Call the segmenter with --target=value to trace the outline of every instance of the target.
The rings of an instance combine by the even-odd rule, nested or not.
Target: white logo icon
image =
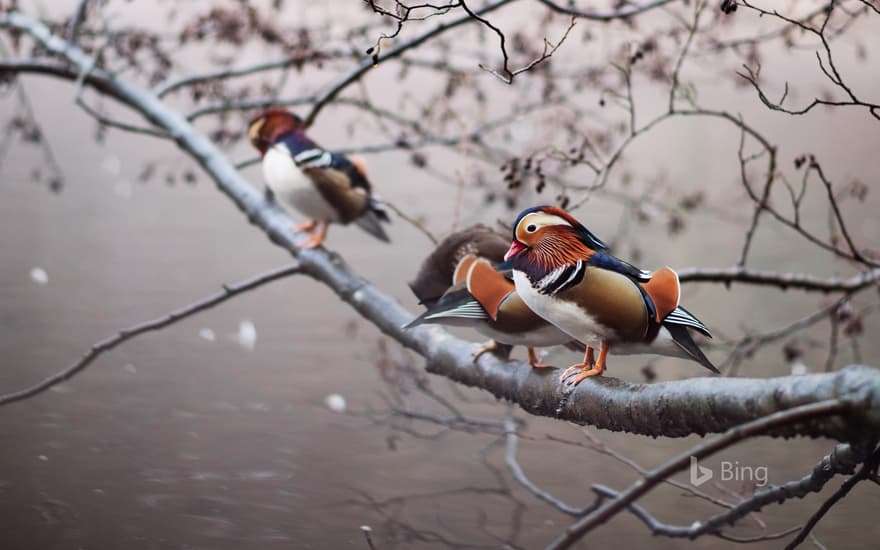
[[[710,469],[699,465],[697,457],[691,456],[690,459],[690,482],[697,487],[712,479],[713,475],[713,471]]]

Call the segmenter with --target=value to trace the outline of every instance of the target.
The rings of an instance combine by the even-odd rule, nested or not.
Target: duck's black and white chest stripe
[[[327,168],[332,166],[333,162],[333,156],[331,152],[318,148],[311,148],[293,155],[293,159],[295,163],[300,169],[313,168]]]
[[[586,271],[587,263],[579,259],[577,262],[559,267],[549,272],[535,283],[534,287],[537,292],[544,295],[554,296],[577,285],[582,281]]]

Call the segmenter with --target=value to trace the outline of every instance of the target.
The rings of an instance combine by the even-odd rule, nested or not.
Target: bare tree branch
[[[548,550],[560,550],[568,548],[597,526],[605,522],[671,475],[688,467],[692,459],[703,458],[732,445],[748,437],[765,432],[775,427],[782,426],[808,418],[841,412],[851,405],[845,401],[834,399],[801,406],[769,415],[737,426],[713,438],[690,449],[652,470],[645,476],[620,494],[611,502],[573,523],[552,543],[548,546]]]
[[[789,109],[782,106],[784,98],[777,103],[767,98],[757,81],[758,77],[757,72],[746,66],[747,73],[737,73],[743,78],[749,82],[756,90],[762,103],[772,110],[779,111],[792,115],[803,115],[809,112],[818,105],[831,106],[855,106],[867,108],[868,112],[876,119],[880,121],[880,104],[865,101],[857,97],[850,86],[846,84],[839,72],[834,61],[832,50],[825,32],[837,5],[835,2],[828,3],[821,12],[814,14],[823,16],[821,23],[818,28],[811,25],[809,20],[799,20],[788,17],[775,10],[771,11],[758,7],[745,0],[739,0],[739,4],[753,10],[762,16],[766,15],[774,17],[805,32],[815,35],[821,42],[827,61],[824,63],[822,57],[817,50],[816,55],[819,67],[829,81],[846,94],[848,100],[841,101],[825,100],[816,98],[805,107],[798,109]]]
[[[622,3],[620,8],[610,12],[598,12],[582,10],[569,6],[562,6],[559,2],[551,0],[537,0],[555,12],[565,14],[573,17],[599,21],[610,21],[618,19],[626,19],[639,14],[671,3],[676,0],[656,0],[640,5],[627,5],[630,3]]]
[[[299,272],[301,267],[295,263],[233,284],[224,284],[222,290],[153,320],[143,322],[121,330],[115,335],[104,339],[94,344],[82,357],[66,368],[25,389],[0,395],[0,407],[35,396],[71,378],[82,371],[103,354],[127,341],[147,332],[160,330],[200,312],[216,306],[235,296]]]
[[[629,511],[651,529],[652,535],[665,536],[672,538],[685,538],[694,539],[704,534],[710,534],[716,537],[734,542],[747,543],[778,539],[789,535],[799,530],[802,526],[796,526],[779,532],[763,534],[751,537],[737,537],[721,531],[707,531],[701,532],[702,523],[696,522],[690,527],[670,525],[659,520],[639,504],[631,503],[628,507]],[[594,484],[591,489],[600,499],[600,503],[608,499],[615,499],[620,497],[621,493],[601,484]]]
[[[567,514],[575,516],[580,516],[593,510],[598,504],[581,508],[569,505],[559,499],[536,485],[528,478],[519,463],[517,457],[518,438],[516,432],[517,427],[513,420],[509,418],[504,423],[506,447],[505,454],[505,461],[512,474],[517,481],[519,483],[538,498],[546,502],[555,508]]]
[[[502,61],[502,67],[500,72],[484,66],[480,65],[481,69],[485,70],[507,84],[512,84],[517,75],[529,71],[552,56],[567,38],[575,24],[576,18],[572,17],[568,27],[558,42],[554,45],[544,38],[544,45],[542,55],[518,69],[511,69],[509,55],[506,45],[508,39],[502,30],[480,15],[480,10],[475,11],[470,9],[464,0],[458,2],[469,16],[494,32],[499,38]]]
[[[694,538],[702,534],[716,532],[726,525],[730,525],[752,512],[758,511],[770,504],[779,504],[792,498],[802,498],[811,493],[818,492],[836,475],[853,472],[860,461],[864,460],[866,450],[847,444],[839,444],[830,453],[818,461],[811,473],[798,480],[788,482],[756,491],[754,495],[738,504],[733,508],[685,528],[685,537]]]
[[[154,87],[152,92],[160,98],[179,89],[208,81],[221,80],[251,75],[257,73],[286,68],[315,61],[325,60],[331,57],[343,57],[348,54],[341,52],[326,52],[314,51],[299,55],[288,56],[278,60],[257,63],[239,67],[232,67],[203,72],[179,77],[175,79],[170,79]]]
[[[772,286],[784,289],[795,289],[807,291],[815,291],[827,293],[834,292],[855,292],[876,284],[880,281],[880,269],[871,269],[849,278],[833,277],[826,279],[799,273],[781,273],[749,269],[742,267],[732,267],[728,268],[687,268],[678,271],[681,282],[721,282],[726,284],[741,283],[763,286]]]
[[[759,334],[748,334],[739,340],[724,363],[727,367],[725,374],[732,376],[738,372],[739,365],[744,358],[752,355],[763,346],[778,341],[815,324],[827,317],[833,316],[834,312],[850,299],[850,294],[846,294],[831,304],[825,306],[810,314],[785,325]]]
[[[768,98],[758,82],[758,73],[748,66],[744,66],[746,73],[736,73],[742,78],[748,82],[756,91],[761,102],[769,109],[791,115],[804,115],[808,113],[818,106],[839,107],[860,107],[867,108],[871,115],[880,120],[880,104],[871,103],[859,100],[827,100],[818,98],[814,98],[810,103],[803,107],[798,109],[790,109]]]
[[[69,21],[67,31],[67,41],[72,44],[76,43],[78,36],[80,27],[86,18],[88,10],[88,6],[89,0],[79,0]]]
[[[551,57],[565,41],[568,37],[576,22],[576,18],[572,17],[569,25],[566,29],[562,37],[554,44],[545,38],[542,53],[530,62],[523,66],[517,69],[510,69],[508,54],[504,46],[503,33],[494,27],[491,27],[498,32],[502,38],[502,45],[503,65],[501,73],[493,69],[480,65],[480,68],[489,72],[507,84],[512,84],[516,76],[531,70]],[[462,1],[462,6],[466,8],[466,4]],[[492,26],[487,21],[487,26]]]
[[[795,539],[784,548],[787,550],[792,550],[801,544],[810,533],[815,526],[834,505],[846,496],[855,485],[861,481],[869,478],[875,472],[880,461],[880,450],[876,450],[871,458],[865,462],[857,473],[845,481],[837,491],[826,500],[808,521],[806,525],[800,531]]]
[[[346,88],[364,76],[369,70],[383,62],[399,56],[409,50],[419,46],[430,39],[448,30],[473,20],[470,12],[465,15],[452,20],[438,24],[435,28],[425,32],[382,53],[375,54],[373,58],[364,61],[353,71],[339,80],[318,96],[310,112],[305,118],[305,125],[310,126],[324,107]],[[505,5],[515,0],[495,0],[473,11],[472,15],[484,15]]]

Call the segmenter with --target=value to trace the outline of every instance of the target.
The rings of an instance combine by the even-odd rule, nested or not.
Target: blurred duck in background
[[[375,237],[385,242],[390,241],[381,223],[390,221],[387,213],[372,194],[364,167],[342,155],[327,151],[307,137],[302,119],[282,108],[271,108],[251,119],[247,134],[250,142],[261,154],[264,180],[271,196],[275,197],[283,204],[293,208],[308,217],[308,221],[293,228],[294,232],[305,231],[311,235],[299,248],[316,248],[325,240],[330,223],[345,224],[354,223]]]

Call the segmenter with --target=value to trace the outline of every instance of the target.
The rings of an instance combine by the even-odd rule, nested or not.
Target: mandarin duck
[[[561,379],[570,385],[576,385],[588,377],[602,374],[606,367],[607,353],[612,349],[621,354],[649,353],[693,360],[715,373],[720,373],[695,343],[689,329],[711,338],[707,327],[679,304],[680,292],[678,275],[667,266],[651,274],[611,255],[607,246],[566,211],[553,206],[538,206],[521,211],[514,224],[513,240],[505,256],[506,266],[511,267],[517,292],[533,311],[574,338],[587,344],[584,360],[563,372]],[[598,356],[594,358],[595,344],[599,347]]]
[[[309,217],[308,221],[293,228],[295,232],[306,231],[312,234],[300,248],[315,248],[324,241],[330,223],[348,224],[352,222],[382,241],[390,241],[380,222],[390,222],[387,213],[371,193],[371,187],[363,167],[342,155],[325,150],[306,136],[303,121],[297,116],[281,108],[271,108],[261,113],[251,120],[247,133],[249,141],[260,152],[265,183],[270,194]]]
[[[529,309],[518,295],[509,274],[500,273],[492,265],[502,260],[507,247],[507,239],[484,225],[476,225],[451,235],[442,241],[424,261],[416,279],[409,285],[421,303],[429,309],[403,328],[408,328],[423,324],[440,324],[471,327],[493,340],[490,344],[484,345],[474,355],[475,360],[484,352],[496,349],[498,342],[507,346],[521,345],[527,347],[530,366],[544,367],[533,348],[565,344],[580,350],[584,347],[560,330],[542,319]]]

